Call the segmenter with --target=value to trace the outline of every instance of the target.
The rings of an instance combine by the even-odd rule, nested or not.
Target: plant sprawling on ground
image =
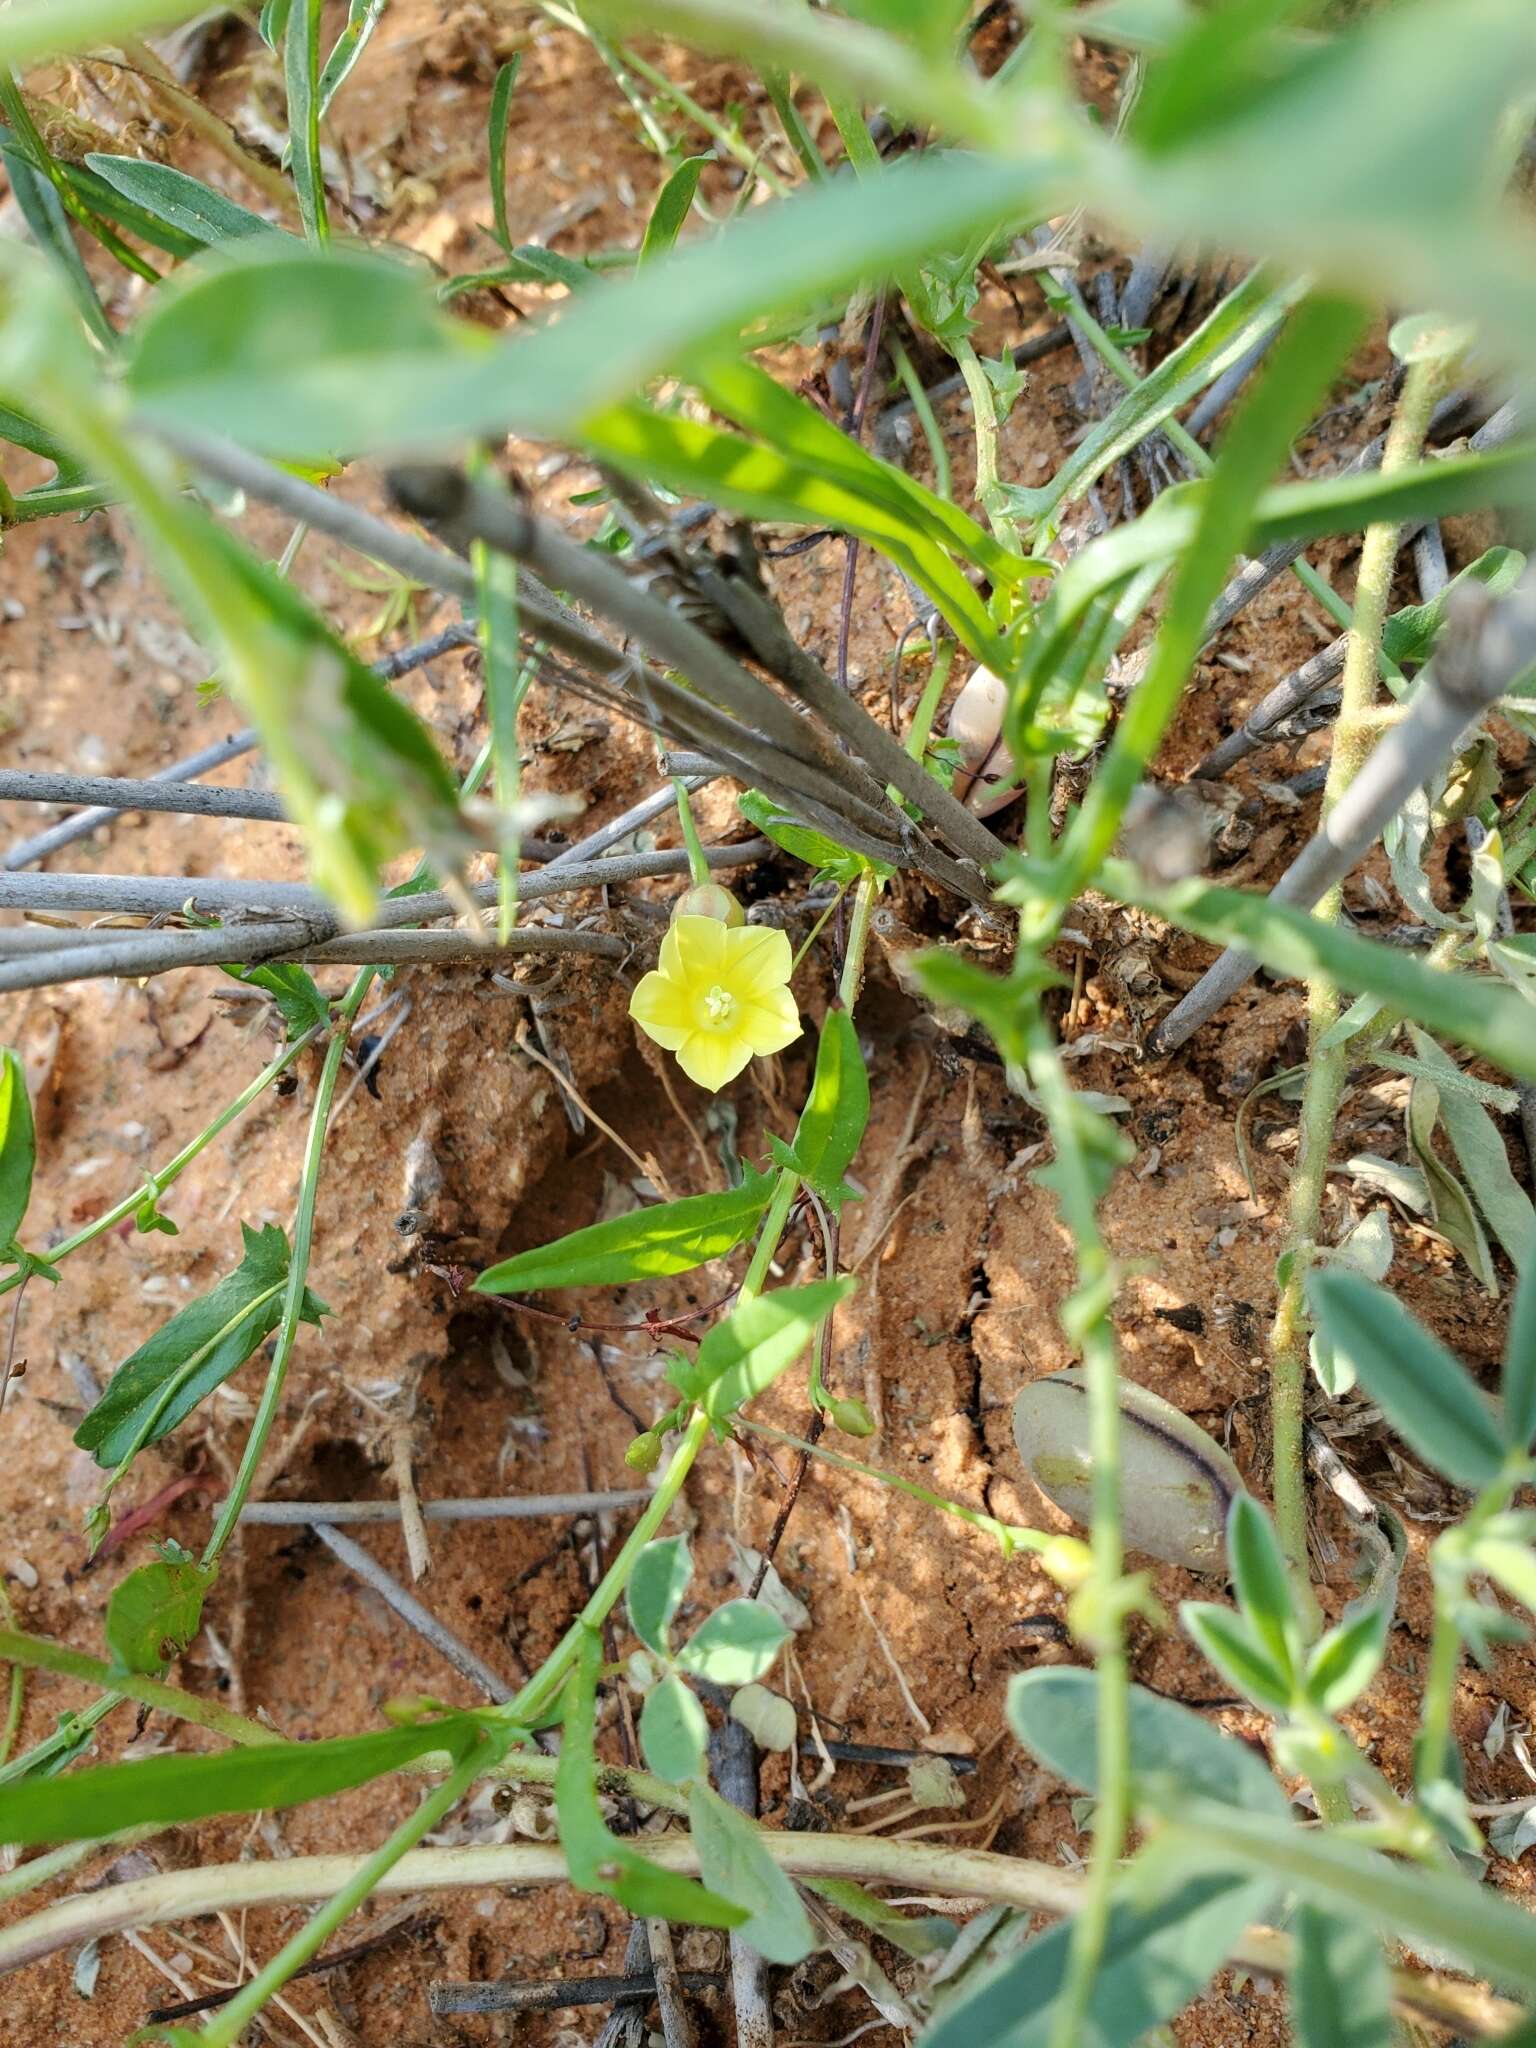
[[[1518,540],[1535,505],[1536,234],[1523,193],[1536,99],[1536,14],[1528,0],[1099,0],[974,8],[969,0],[586,0],[543,10],[603,53],[663,160],[640,243],[582,262],[513,240],[504,179],[518,64],[497,76],[484,154],[498,261],[458,276],[360,231],[335,190],[326,127],[387,1],[266,0],[258,31],[282,61],[288,128],[280,171],[204,110],[237,198],[160,161],[67,144],[34,67],[103,48],[157,66],[142,38],[199,11],[168,0],[16,0],[0,14],[0,158],[29,239],[0,243],[0,440],[52,473],[0,498],[0,528],[122,507],[273,770],[280,808],[303,832],[311,880],[260,922],[172,880],[63,905],[153,917],[149,930],[0,935],[0,991],[221,965],[272,1000],[287,1042],[216,1120],[116,1207],[51,1245],[28,1232],[35,1137],[21,1061],[0,1071],[0,1292],[69,1286],[69,1261],[115,1226],[175,1231],[162,1204],[191,1160],[312,1051],[321,1061],[292,1223],[244,1229],[242,1258],[122,1363],[75,1436],[104,1476],[87,1528],[99,1545],[133,1463],[261,1350],[266,1377],[233,1481],[200,1557],[172,1546],[113,1592],[102,1660],[7,1628],[0,1658],[90,1680],[95,1704],[0,1769],[0,1842],[52,1847],[3,1881],[12,1896],[143,1830],[306,1802],[408,1770],[430,1789],[373,1853],[311,1871],[219,1865],[46,1905],[0,1934],[0,1965],[111,1929],[260,1899],[319,1898],[303,1929],[207,2020],[157,2037],[226,2048],[405,1859],[423,1887],[542,1877],[546,1850],[417,1848],[482,1779],[551,1781],[561,1871],[639,1918],[729,1929],[736,1952],[796,1964],[843,1918],[917,1965],[898,2004],[930,2048],[1105,2048],[1156,2034],[1228,1963],[1285,1979],[1298,2042],[1387,2044],[1396,2026],[1536,2027],[1536,1929],[1489,1887],[1450,1724],[1459,1664],[1523,1633],[1536,1593],[1536,1215],[1494,1117],[1536,1113],[1536,792],[1519,793],[1490,730],[1536,740],[1536,571],[1501,544],[1393,608],[1399,550],[1446,515],[1495,511]],[[629,1448],[650,1496],[572,1627],[512,1698],[474,1712],[400,1700],[380,1728],[299,1744],[169,1684],[260,1475],[294,1351],[329,1312],[309,1273],[328,1118],[369,993],[397,964],[577,952],[628,972],[628,939],[527,914],[547,896],[675,873],[687,889],[631,1000],[635,1024],[708,1091],[801,1036],[796,954],[714,878],[744,855],[700,840],[686,756],[739,784],[742,818],[811,877],[840,965],[796,1129],[719,1193],[681,1194],[521,1253],[479,1274],[480,1294],[513,1298],[680,1275],[743,1250],[742,1276],[702,1328],[658,1322],[671,1401]],[[709,1704],[787,1748],[794,1712],[766,1686],[788,1634],[771,1603],[733,1598],[678,1638],[693,1562],[668,1517],[697,1459],[766,1430],[752,1403],[809,1354],[814,1454],[883,1476],[818,1439],[872,1433],[864,1404],[829,1386],[843,1211],[871,1106],[857,1004],[882,897],[904,872],[1005,940],[1003,971],[937,945],[910,972],[942,1015],[985,1034],[1049,1136],[1048,1186],[1078,1261],[1059,1318],[1082,1362],[1029,1415],[1062,1414],[1068,1448],[1019,1447],[1088,1527],[1086,1542],[933,1501],[1062,1584],[1085,1665],[1017,1676],[1007,1699],[1012,1738],[1091,1799],[1092,1856],[1077,1874],[991,1853],[762,1829],[711,1781]],[[1057,1039],[1061,947],[1087,898],[1227,949],[1149,1038],[1166,1057],[1260,967],[1307,983],[1308,1031],[1300,1132],[1270,1343],[1273,1517],[1201,1432],[1164,1421],[1122,1381],[1101,1202],[1129,1153],[1108,1104],[1073,1088]],[[1205,881],[1188,809],[1154,771],[1203,649],[1272,577],[1298,576],[1339,634],[1219,747],[1209,777],[1338,685],[1321,825],[1267,897]],[[1391,1783],[1340,1720],[1378,1676],[1397,1605],[1401,1527],[1379,1516],[1361,1593],[1325,1625],[1309,1570],[1305,1409],[1357,1386],[1465,1505],[1432,1544],[1433,1626],[1410,1787]],[[332,538],[392,579],[455,599],[484,675],[485,747],[460,787],[425,724],[374,670],[239,531],[247,502]],[[1431,1221],[1490,1293],[1517,1276],[1497,1401],[1383,1286],[1394,1252],[1388,1208],[1328,1244],[1321,1195],[1345,1084],[1363,1066],[1409,1078],[1408,1145],[1393,1193]],[[536,682],[606,706],[656,735],[685,851],[608,857],[585,842],[551,862],[519,775],[518,709]],[[905,732],[847,687],[813,656],[773,602],[752,531],[766,522],[878,550],[912,592],[925,686]],[[1098,419],[1053,478],[1007,476],[998,435],[1024,385],[1015,356],[977,351],[983,285],[1029,270],[1104,390]],[[1344,472],[1297,482],[1287,462],[1374,323],[1386,319],[1393,366],[1385,441]],[[1229,1689],[1270,1719],[1272,1760],[1128,1678],[1132,1618],[1185,1631]],[[507,486],[499,457],[513,434],[574,449],[598,466],[604,526],[582,545]],[[1136,355],[1166,250],[1227,266],[1210,311],[1147,374]],[[643,33],[733,60],[765,87],[752,119],[710,115],[625,40]],[[80,1761],[100,1720],[127,1699],[202,1726],[222,1746],[106,1765]],[[780,351],[830,325],[853,339],[863,380],[839,423],[774,375]],[[956,503],[921,364],[951,357],[972,409],[977,511]],[[1380,839],[1423,954],[1354,929],[1339,889]],[[869,389],[888,374],[932,447],[933,488],[864,445]],[[1093,312],[1073,276],[1087,224],[1143,249],[1118,302]],[[1210,1568],[1214,1598],[1165,1614],[1126,1555],[1145,1551]],[[616,1682],[639,1698],[640,1773],[600,1761],[598,1704]],[[869,1888],[892,1882],[993,1905],[970,1921],[904,1918]],[[823,1277],[770,1284],[794,1215],[815,1219]],[[514,284],[548,288],[543,313],[496,332],[464,315]],[[1349,602],[1306,559],[1309,542],[1363,536]],[[373,462],[400,518],[372,516],[324,485]],[[677,1822],[638,1838],[613,1826],[612,1786]],[[111,321],[96,282],[109,264],[138,279],[131,320]],[[1438,837],[1465,838],[1464,883],[1430,886]],[[706,160],[740,171],[727,217],[700,195]],[[1083,96],[1087,52],[1116,80],[1110,119]],[[1229,411],[1213,457],[1187,421],[1206,398]],[[358,969],[338,998],[309,971],[328,960]],[[938,736],[956,657],[975,675]],[[612,1621],[640,1646],[615,1667]]]

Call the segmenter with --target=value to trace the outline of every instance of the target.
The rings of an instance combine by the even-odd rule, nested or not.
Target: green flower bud
[[[632,1471],[643,1474],[653,1472],[659,1464],[662,1451],[662,1439],[653,1431],[646,1431],[633,1439],[627,1448],[624,1457],[625,1466]]]
[[[859,1398],[834,1398],[826,1402],[824,1411],[835,1428],[855,1438],[868,1437],[874,1433],[875,1426],[866,1404]]]
[[[709,882],[689,888],[677,899],[672,912],[673,920],[688,915],[708,917],[724,923],[730,929],[745,925],[745,910],[733,893],[720,884]]]

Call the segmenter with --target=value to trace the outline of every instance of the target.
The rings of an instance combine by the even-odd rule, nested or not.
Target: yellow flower
[[[801,1033],[797,1007],[788,987],[793,958],[787,935],[778,929],[748,926],[733,929],[711,916],[683,915],[673,921],[661,946],[659,968],[643,977],[632,997],[629,1014],[654,1042],[673,1053],[689,1078],[712,1092],[725,1087],[754,1056],[773,1054],[793,1042]]]

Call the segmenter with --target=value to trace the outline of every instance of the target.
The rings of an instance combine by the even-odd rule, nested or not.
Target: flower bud
[[[627,1448],[624,1457],[625,1466],[632,1471],[643,1474],[653,1472],[659,1464],[662,1450],[661,1438],[653,1431],[646,1431],[633,1439]]]
[[[724,923],[730,929],[745,925],[745,910],[733,893],[720,884],[709,882],[691,887],[676,900],[672,913],[673,921],[687,915],[708,917]]]
[[[835,1428],[855,1438],[867,1437],[873,1434],[875,1426],[865,1402],[857,1398],[832,1398],[825,1403],[824,1411]]]

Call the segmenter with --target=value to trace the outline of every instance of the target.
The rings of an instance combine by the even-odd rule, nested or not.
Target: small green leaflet
[[[203,245],[211,246],[258,236],[284,235],[285,231],[233,201],[200,180],[170,166],[127,156],[89,153],[84,162],[115,191],[156,218]]]
[[[689,1792],[689,1823],[704,1879],[712,1890],[750,1910],[741,1932],[745,1941],[768,1961],[787,1965],[800,1961],[815,1945],[815,1935],[793,1884],[768,1854],[755,1822],[729,1805],[706,1784],[695,1783]]]
[[[714,160],[708,154],[685,159],[675,167],[662,186],[646,226],[640,252],[640,263],[650,261],[673,246],[692,206],[702,169]]]
[[[137,1450],[164,1437],[215,1388],[231,1376],[279,1322],[290,1254],[284,1232],[274,1224],[257,1231],[241,1224],[244,1253],[241,1264],[210,1291],[166,1322],[117,1369],[102,1397],[77,1429],[73,1442],[92,1454],[100,1467],[111,1471]],[[301,1319],[317,1326],[326,1307],[306,1290],[301,1311]],[[199,1353],[205,1354],[191,1371],[186,1370]]]
[[[829,1012],[822,1030],[811,1090],[801,1114],[792,1147],[770,1136],[769,1147],[778,1166],[795,1171],[837,1215],[844,1201],[854,1194],[842,1177],[857,1152],[867,1126],[870,1104],[868,1076],[852,1017],[842,1009]]]
[[[744,1598],[731,1601],[714,1610],[676,1654],[676,1665],[704,1681],[731,1689],[763,1679],[792,1631],[765,1603]]]
[[[687,1538],[681,1536],[652,1541],[641,1550],[630,1576],[625,1595],[632,1628],[643,1643],[659,1656],[669,1657],[668,1628],[686,1592],[693,1571]]]
[[[739,1305],[729,1316],[706,1333],[694,1362],[676,1364],[672,1377],[680,1392],[700,1401],[715,1422],[722,1422],[746,1402],[761,1393],[806,1349],[818,1321],[855,1290],[856,1280],[849,1276],[790,1289],[779,1289]]]
[[[39,1782],[26,1782],[0,1793],[0,1840],[25,1845],[97,1838],[140,1825],[170,1826],[216,1814],[247,1813],[291,1806],[367,1783],[429,1753],[446,1751],[459,1761],[479,1737],[478,1723],[463,1715],[331,1741],[262,1744],[210,1754],[176,1754],[91,1769]]]
[[[135,1569],[111,1592],[104,1629],[115,1668],[131,1673],[160,1676],[171,1660],[189,1647],[200,1625],[203,1603],[218,1574],[216,1566],[203,1566],[175,1544],[168,1544],[162,1560]]]
[[[723,1193],[688,1197],[614,1218],[505,1260],[478,1277],[474,1290],[490,1294],[539,1291],[560,1287],[621,1285],[636,1279],[658,1277],[689,1271],[730,1251],[751,1235],[766,1208],[775,1176],[749,1171],[741,1186]]]
[[[16,1052],[6,1047],[0,1055],[0,1253],[13,1259],[17,1256],[16,1241],[29,1205],[35,1161],[35,1130],[23,1066]]]
[[[640,1743],[647,1767],[668,1783],[681,1784],[702,1774],[709,1727],[702,1707],[682,1677],[669,1672],[645,1697],[639,1725]]]
[[[250,966],[226,966],[223,971],[244,984],[262,989],[270,995],[284,1022],[287,1039],[291,1042],[318,1026],[327,1027],[330,1017],[329,1003],[307,971],[297,963],[279,962]]]
[[[1332,1346],[1352,1363],[1359,1381],[1396,1430],[1421,1458],[1456,1484],[1475,1490],[1491,1482],[1502,1466],[1505,1446],[1491,1407],[1457,1361],[1388,1291],[1341,1267],[1313,1271],[1306,1283],[1312,1310]]]
[[[606,1827],[597,1804],[597,1766],[594,1749],[597,1687],[603,1663],[602,1637],[596,1629],[582,1628],[577,1664],[566,1685],[561,1747],[555,1785],[559,1833],[572,1882],[581,1889],[614,1897],[638,1916],[660,1916],[680,1922],[719,1927],[741,1926],[748,1918],[746,1910],[718,1896],[692,1880],[655,1867]]]
[[[1381,1938],[1368,1927],[1362,1927],[1348,1915],[1303,1902],[1293,1924],[1298,1953],[1291,1979],[1291,2010],[1296,2048],[1390,2048],[1394,2038],[1389,1979]]]
[[[364,51],[389,0],[350,0],[347,23],[338,37],[321,71],[318,88],[319,118],[323,121],[336,94],[349,76]]]

